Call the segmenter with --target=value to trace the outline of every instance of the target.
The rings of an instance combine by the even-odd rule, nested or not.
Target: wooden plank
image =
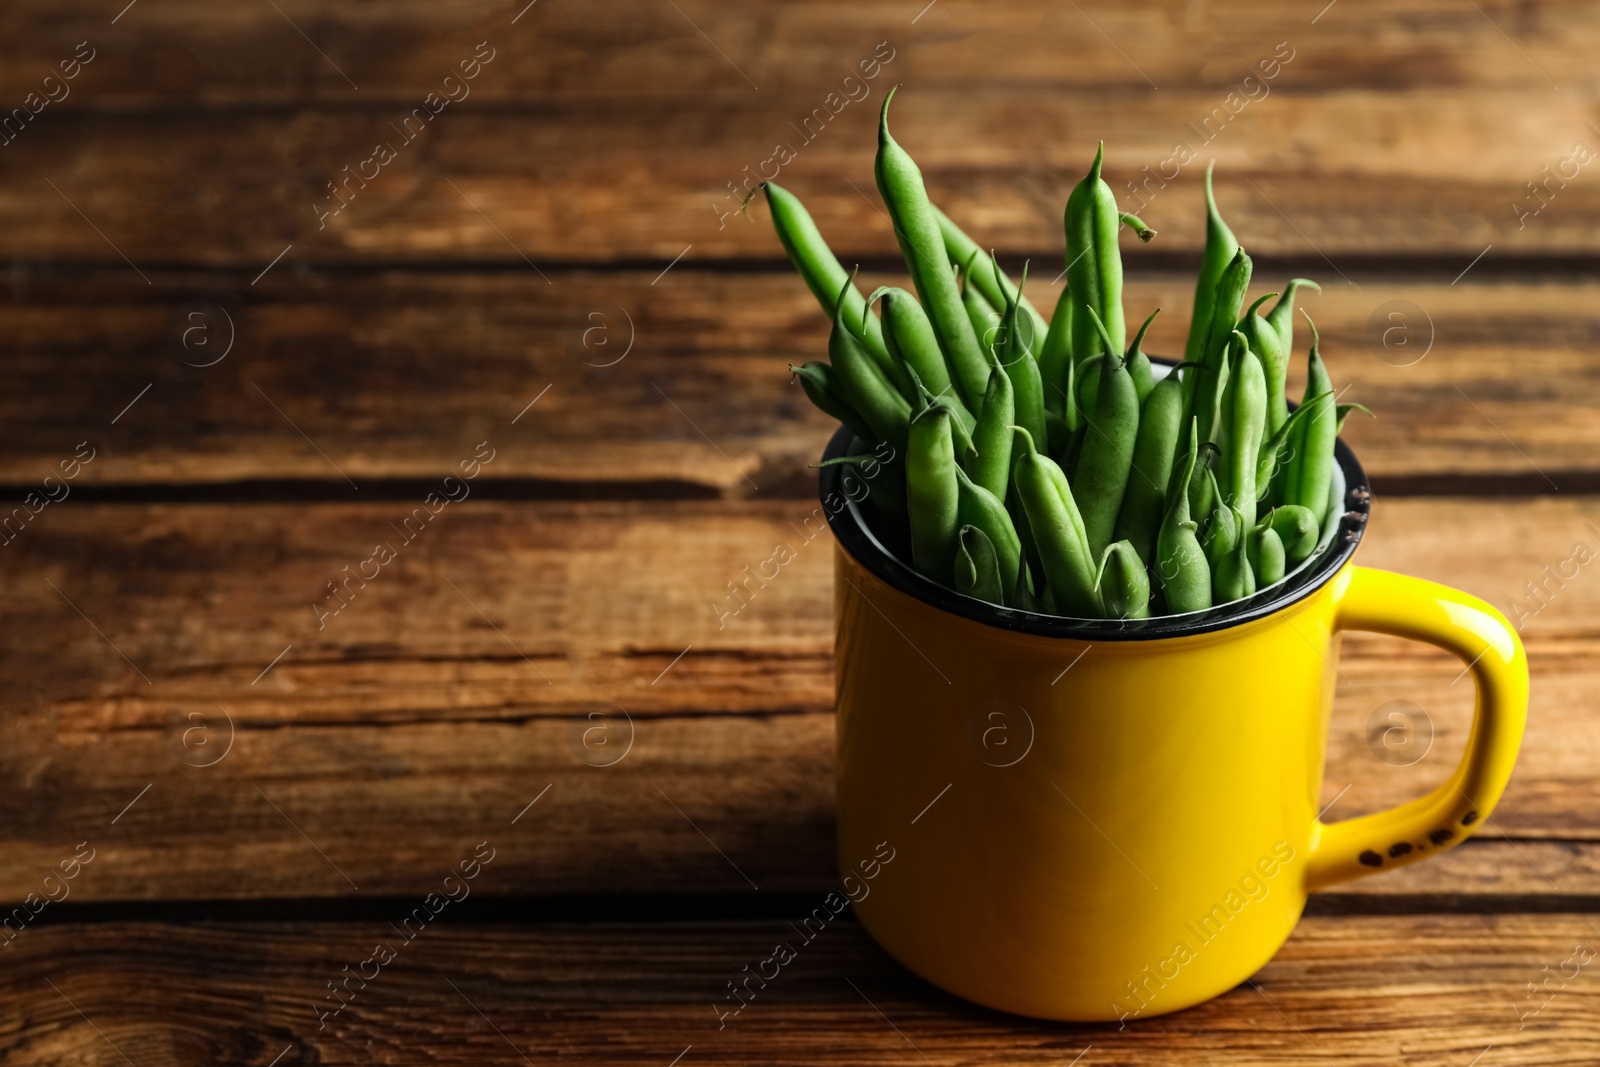
[[[516,825],[534,851],[513,885],[525,893],[682,889],[815,888],[832,869],[831,550],[826,534],[807,543],[797,532],[810,510],[804,502],[511,503],[452,504],[408,545],[391,528],[405,505],[59,505],[9,545],[0,574],[0,676],[12,697],[0,744],[8,848],[17,861],[0,870],[0,899],[19,895],[77,841],[90,839],[106,858],[76,892],[88,900],[405,893],[461,844],[511,822],[548,785],[551,791]],[[1537,699],[1515,780],[1484,834],[1555,842],[1529,852],[1530,841],[1459,860],[1484,896],[1591,894],[1594,846],[1573,850],[1561,841],[1600,842],[1592,620],[1600,592],[1584,569],[1525,623]],[[1346,643],[1323,793],[1332,819],[1403,802],[1444,779],[1463,747],[1472,701],[1454,660],[1420,646],[1355,634]],[[1456,583],[1503,606],[1578,540],[1600,544],[1586,524],[1594,498],[1524,501],[1379,500],[1361,561]],[[399,546],[396,557],[338,611],[325,586],[384,539]],[[797,556],[736,615],[725,587],[783,541]],[[1383,744],[1398,709],[1416,729],[1415,748]],[[1436,896],[1441,883],[1422,878],[1414,894]]]
[[[506,103],[536,96],[571,101],[704,95],[725,99],[754,94],[735,67],[746,70],[768,94],[816,89],[820,97],[884,36],[908,49],[893,62],[917,74],[938,71],[944,85],[1009,90],[1148,90],[1143,69],[1168,89],[1232,89],[1287,33],[1297,51],[1272,91],[1379,85],[1393,92],[1448,88],[1550,89],[1540,70],[1558,80],[1575,73],[1600,34],[1600,24],[1588,9],[1543,3],[1530,5],[1513,21],[1499,4],[1484,5],[1494,24],[1466,16],[1444,0],[1347,0],[1316,22],[1266,2],[1230,0],[1178,18],[1155,2],[1087,6],[1094,23],[1041,0],[1020,0],[1000,10],[973,0],[944,0],[913,22],[894,4],[824,0],[713,13],[705,3],[680,4],[684,14],[636,0],[615,3],[606,19],[580,7],[538,9],[502,0],[468,0],[445,7],[401,3],[376,11],[291,1],[278,5],[330,58],[324,59],[271,8],[231,10],[203,5],[150,5],[101,28],[102,9],[90,3],[19,0],[7,6],[7,37],[0,46],[0,99],[21,99],[89,34],[98,50],[74,92],[124,109],[410,102],[435,70],[441,78],[473,44],[486,37],[503,49],[472,89],[474,97]],[[1526,62],[1494,31],[1497,24],[1513,36]],[[703,25],[727,57],[725,61],[693,27]],[[341,69],[360,85],[359,93],[340,77]]]
[[[1203,1006],[1118,1027],[1038,1022],[986,1011],[944,995],[898,967],[852,922],[840,920],[798,947],[795,959],[718,1029],[727,984],[795,935],[789,922],[473,926],[470,895],[405,944],[388,923],[122,924],[28,929],[14,941],[1,985],[15,1021],[0,1036],[7,1064],[154,1062],[302,1063],[465,1064],[571,1059],[583,1062],[665,1064],[670,1062],[808,1064],[1064,1064],[1070,1062],[1187,1066],[1195,1063],[1461,1066],[1486,1053],[1499,1064],[1574,1067],[1591,1064],[1600,1024],[1600,995],[1578,962],[1594,956],[1595,926],[1588,915],[1307,918],[1284,947],[1252,980]],[[335,1004],[327,985],[357,972],[381,942],[396,955],[366,983],[350,980],[351,999],[338,1014],[318,1015]],[[479,873],[480,886],[499,878],[498,859]],[[1529,1000],[1528,985],[1548,977],[1539,1000]]]
[[[0,198],[0,253],[29,262],[89,262],[148,271],[170,263],[231,268],[252,276],[292,243],[288,264],[495,262],[511,266],[673,259],[690,246],[695,260],[774,256],[778,249],[761,208],[750,224],[735,214],[746,172],[772,157],[774,139],[800,140],[788,126],[818,103],[819,93],[778,102],[763,99],[707,112],[685,100],[544,111],[537,123],[483,109],[444,115],[409,143],[396,131],[408,104],[378,114],[295,110],[288,114],[63,112],[17,139],[11,178]],[[1437,256],[1433,268],[1447,282],[1492,242],[1494,264],[1537,255],[1588,256],[1600,221],[1600,193],[1568,159],[1576,141],[1600,147],[1580,111],[1551,106],[1549,89],[1396,98],[1368,93],[1269,99],[1258,121],[1248,111],[1196,159],[1221,158],[1217,195],[1227,218],[1253,255],[1303,257],[1344,271],[1348,257]],[[1195,255],[1203,238],[1199,161],[1174,170],[1174,142],[1197,138],[1185,126],[1221,102],[1218,90],[1062,98],[1058,109],[1033,110],[1025,93],[1008,102],[926,89],[908,93],[896,129],[923,165],[931,194],[959,221],[1005,250],[1060,262],[1062,207],[1102,135],[1111,139],[1105,173],[1127,210],[1138,209],[1161,234],[1150,248],[1129,247],[1128,258]],[[872,190],[873,114],[864,108],[843,114],[782,173],[844,258],[895,255],[894,237]],[[1416,160],[1372,160],[1369,141],[1348,125],[1357,114],[1383,128],[1416,130],[1427,119],[1437,132]],[[1545,180],[1542,164],[1572,177],[1537,218],[1521,215],[1541,205],[1524,183]],[[1146,166],[1176,177],[1142,200],[1129,188]],[[685,155],[712,129],[728,140]],[[364,160],[371,182],[329,189],[352,178]],[[380,144],[396,155],[385,169],[370,162]]]
[[[806,496],[831,423],[807,403],[785,368],[825,354],[826,322],[800,281],[789,272],[707,273],[560,273],[549,287],[528,276],[387,273],[375,275],[295,274],[281,264],[255,287],[203,273],[162,274],[153,288],[123,273],[18,275],[0,316],[11,354],[0,372],[0,482],[30,489],[86,440],[97,451],[74,485],[155,485],[314,478],[344,489],[376,478],[436,480],[488,439],[497,450],[482,479],[536,481],[544,491]],[[1324,335],[1324,351],[1337,385],[1372,408],[1377,418],[1352,417],[1346,433],[1380,490],[1596,491],[1600,484],[1600,428],[1584,414],[1600,403],[1600,372],[1589,351],[1600,287],[1595,281],[1475,284],[1364,274],[1357,290],[1322,272],[1327,287],[1304,301]],[[1192,280],[1160,272],[1133,276],[1126,302],[1132,318],[1163,306],[1149,342],[1154,352],[1181,352]],[[1035,292],[1053,304],[1046,277]],[[904,280],[873,273],[866,284]],[[1274,271],[1257,288],[1283,284]]]
[[[779,142],[796,154],[781,170],[852,255],[895,249],[887,223],[845,179],[870,192],[874,109],[889,83],[905,82],[895,128],[925,168],[933,194],[1003,248],[1044,254],[1059,248],[1061,206],[1100,138],[1111,140],[1106,174],[1120,194],[1148,168],[1174,175],[1174,146],[1186,143],[1196,159],[1148,207],[1168,252],[1193,252],[1202,234],[1197,181],[1204,159],[1222,160],[1221,199],[1252,252],[1306,256],[1445,255],[1447,278],[1492,242],[1496,257],[1549,253],[1589,256],[1600,221],[1600,191],[1571,159],[1575,142],[1597,145],[1581,98],[1553,88],[1581,80],[1600,34],[1594,15],[1551,6],[1477,11],[1436,0],[1394,6],[1350,1],[1316,22],[1262,3],[1232,4],[1179,20],[1159,5],[1121,5],[1089,15],[1039,1],[998,16],[980,5],[946,0],[914,24],[893,4],[751,6],[730,12],[635,3],[593,14],[534,9],[513,26],[517,5],[479,3],[438,13],[405,6],[383,13],[311,9],[193,12],[190,5],[138,9],[96,35],[44,3],[25,7],[0,101],[19,106],[86,33],[99,49],[69,98],[38,113],[8,147],[8,182],[0,197],[0,252],[12,259],[177,262],[258,269],[292,242],[296,260],[328,262],[494,258],[509,263],[675,256],[691,243],[698,258],[773,254],[764,226],[720,225],[728,183],[772,167]],[[408,143],[394,129],[483,40],[496,52],[462,99]],[[398,155],[323,229],[315,206],[382,141]],[[894,55],[852,107],[836,91],[882,41]],[[1545,180],[1544,166],[1565,177],[1540,215],[1525,183]],[[826,125],[806,134],[800,124],[821,107]],[[1274,62],[1275,78],[1243,86]]]

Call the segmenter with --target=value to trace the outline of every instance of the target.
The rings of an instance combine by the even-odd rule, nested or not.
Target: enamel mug
[[[1527,713],[1528,669],[1518,636],[1501,614],[1476,597],[1431,582],[1354,565],[1371,497],[1362,469],[1341,440],[1324,543],[1304,565],[1251,598],[1201,613],[1137,621],[1075,620],[1003,608],[960,595],[914,572],[875,531],[864,472],[840,465],[822,468],[821,493],[836,540],[838,861],[847,875],[887,846],[895,851],[854,911],[879,944],[910,970],[951,993],[986,1006],[1027,1016],[1082,1021],[1138,1019],[1181,1009],[1228,991],[1258,970],[1287,940],[1313,890],[1427,859],[1463,841],[1493,809],[1511,774]],[[1476,711],[1465,753],[1450,779],[1429,794],[1392,810],[1325,824],[1318,817],[1327,732],[1342,631],[1371,631],[1423,641],[1459,656],[1476,684]],[[844,454],[851,435],[841,430],[827,455]]]

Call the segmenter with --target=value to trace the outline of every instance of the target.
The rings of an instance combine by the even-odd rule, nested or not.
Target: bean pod
[[[972,526],[961,526],[958,532],[958,547],[953,567],[954,587],[957,591],[990,603],[1004,603],[1006,599],[994,546],[982,530]]]
[[[1217,285],[1212,309],[1212,321],[1197,370],[1191,408],[1193,414],[1200,419],[1199,430],[1202,443],[1211,441],[1217,418],[1224,378],[1227,372],[1227,350],[1247,291],[1252,269],[1250,258],[1241,248],[1224,271]]]
[[[1314,323],[1307,317],[1313,336],[1308,358],[1307,381],[1303,404],[1311,410],[1293,435],[1292,454],[1286,472],[1284,502],[1305,507],[1321,522],[1328,509],[1337,425],[1337,415],[1331,380],[1320,355],[1319,340]]]
[[[1211,570],[1197,535],[1198,524],[1192,518],[1189,503],[1189,486],[1194,476],[1197,457],[1200,450],[1197,421],[1191,419],[1188,448],[1183,476],[1175,485],[1173,499],[1158,533],[1156,575],[1161,584],[1168,611],[1179,614],[1211,608],[1213,602]]]
[[[959,524],[977,528],[987,536],[998,561],[1002,589],[1008,591],[1016,589],[1021,562],[1021,541],[1008,512],[1002,500],[976,483],[958,466],[955,471],[958,483],[957,520]]]
[[[1294,301],[1299,289],[1305,287],[1320,292],[1321,288],[1319,284],[1309,279],[1298,278],[1290,280],[1286,285],[1282,297],[1266,317],[1279,336],[1286,359],[1292,351]]]
[[[1309,509],[1296,505],[1286,505],[1275,508],[1269,517],[1272,528],[1278,535],[1284,550],[1287,565],[1295,565],[1309,557],[1314,550],[1319,538],[1319,526],[1317,518]]]
[[[1060,416],[1064,426],[1069,432],[1077,428],[1077,408],[1072,396],[1073,362],[1071,342],[1071,325],[1073,318],[1073,302],[1070,287],[1065,287],[1059,297],[1040,352],[1039,365],[1044,390],[1046,410]],[[1052,439],[1051,451],[1059,453],[1060,445]]]
[[[1031,328],[1017,298],[1020,294],[1020,288],[1006,306],[995,354],[1013,387],[1016,422],[1040,441],[1047,440],[1043,388],[1040,370],[1025,341],[1024,333]],[[1027,270],[1025,265],[1021,283],[1026,284]]]
[[[1151,313],[1140,327],[1128,349],[1126,356],[1128,368],[1136,387],[1139,402],[1142,405],[1154,387],[1155,381],[1152,365],[1142,346],[1145,336],[1161,309],[1158,307]]]
[[[839,395],[832,368],[826,363],[819,361],[809,361],[800,367],[790,366],[791,373],[800,383],[803,391],[816,407],[852,430],[857,436],[867,440],[877,440],[876,435],[857,411]]]
[[[894,227],[909,272],[964,401],[974,408],[983,396],[989,372],[948,263],[942,234],[917,165],[890,135],[887,117],[895,89],[888,91],[880,115],[878,152],[875,161],[875,177]]]
[[[1269,520],[1264,522],[1250,531],[1247,556],[1259,589],[1269,586],[1285,577],[1287,562],[1283,542],[1271,524]]]
[[[1106,615],[1114,619],[1141,619],[1149,617],[1150,583],[1145,564],[1130,542],[1122,540],[1110,544],[1102,557],[1097,580],[1097,591]]]
[[[1123,273],[1118,237],[1121,213],[1111,190],[1101,177],[1104,150],[1102,142],[1087,176],[1071,191],[1064,215],[1067,284],[1077,300],[1071,325],[1073,356],[1080,363],[1103,351],[1100,332],[1088,317],[1079,313],[1086,306],[1099,316],[1111,344],[1110,353],[1121,353],[1125,344],[1125,323],[1122,305]]]
[[[1096,569],[1079,511],[1064,474],[1056,463],[1038,452],[1030,435],[1020,427],[1014,428],[1023,445],[1016,461],[1014,476],[1017,490],[1042,566],[1055,611],[1066,615],[1084,618],[1104,617],[1096,587]]]
[[[1255,576],[1248,558],[1249,527],[1244,526],[1242,516],[1236,515],[1237,524],[1247,534],[1237,538],[1231,550],[1216,564],[1213,590],[1215,603],[1225,604],[1254,594],[1257,587]]]
[[[777,235],[790,260],[826,313],[831,313],[850,277],[823,238],[806,208],[794,195],[771,181],[763,185]],[[847,322],[862,324],[856,335],[887,375],[889,358],[880,324],[876,317],[866,315],[866,302],[851,283],[845,294]]]
[[[1100,371],[1091,413],[1086,410],[1084,439],[1072,479],[1073,493],[1078,502],[1091,552],[1097,558],[1111,541],[1129,479],[1138,430],[1139,410],[1137,391],[1124,359],[1113,351],[1099,358]],[[1093,308],[1089,308],[1089,316],[1106,344],[1111,343]]]
[[[1202,358],[1212,322],[1217,286],[1225,269],[1233,259],[1239,248],[1237,240],[1220,215],[1214,197],[1212,179],[1213,164],[1209,164],[1205,174],[1204,193],[1207,215],[1206,241],[1200,271],[1197,278],[1193,308],[1184,359],[1188,362],[1199,362]]]
[[[986,303],[993,309],[1003,308],[1013,296],[1017,296],[1032,327],[1025,336],[1032,352],[1038,354],[1040,343],[1046,334],[1047,326],[1043,318],[1017,287],[997,268],[993,260],[978,243],[966,234],[935,205],[933,209],[950,263],[965,265],[970,284],[975,285]]]
[[[889,442],[898,449],[905,446],[911,407],[905,397],[890,383],[856,335],[846,324],[846,293],[854,291],[853,274],[846,281],[834,310],[834,319],[828,343],[833,383],[839,396],[858,412],[876,439]]]
[[[974,481],[998,497],[1004,498],[1011,472],[1013,435],[1012,427],[1015,421],[1015,399],[1011,379],[999,366],[997,357],[991,351],[990,360],[994,365],[972,435],[974,452],[964,459],[963,466]]]
[[[954,418],[943,405],[930,405],[910,423],[907,451],[907,502],[910,527],[913,565],[922,574],[938,582],[947,583],[951,580],[958,528],[959,491],[951,423]]]
[[[1224,416],[1226,423],[1224,454],[1224,485],[1228,504],[1239,512],[1242,531],[1255,526],[1257,496],[1256,478],[1261,443],[1267,416],[1266,378],[1263,367],[1241,333],[1234,330],[1230,347],[1229,376],[1224,397]]]
[[[963,304],[978,340],[981,351],[986,352],[991,348],[1000,328],[1000,315],[988,302],[974,282],[973,271],[978,268],[975,256],[963,267],[959,283]]]
[[[1142,560],[1151,562],[1181,432],[1183,410],[1182,387],[1175,371],[1157,382],[1141,407],[1130,472],[1115,531],[1116,539],[1130,541]]]
[[[868,299],[869,306],[882,298],[882,325],[885,343],[902,382],[896,382],[909,401],[913,399],[912,374],[934,395],[949,397],[963,426],[970,430],[973,424],[973,416],[954,391],[951,379],[931,323],[915,297],[904,289],[883,286]]]

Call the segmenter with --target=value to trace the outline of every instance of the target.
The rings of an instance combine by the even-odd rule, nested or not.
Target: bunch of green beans
[[[864,297],[797,197],[770,182],[764,187],[780,242],[832,321],[827,360],[791,369],[812,403],[852,431],[852,446],[838,462],[879,462],[889,445],[888,476],[869,488],[869,516],[884,542],[923,575],[968,596],[1012,608],[1079,618],[1137,619],[1206,610],[1254,595],[1282,581],[1326,543],[1342,511],[1332,499],[1335,442],[1351,404],[1338,404],[1311,317],[1304,394],[1291,412],[1287,392],[1297,292],[1317,283],[1298,278],[1247,305],[1253,265],[1218,211],[1209,167],[1205,177],[1206,240],[1182,363],[1154,366],[1142,347],[1155,311],[1127,344],[1120,231],[1148,242],[1156,231],[1119,208],[1103,176],[1104,145],[1068,198],[1064,216],[1065,284],[1047,321],[1026,294],[1027,265],[1014,282],[988,252],[931,202],[920,169],[889,132],[890,91],[878,126],[876,180],[912,281],[910,288],[883,286]]]

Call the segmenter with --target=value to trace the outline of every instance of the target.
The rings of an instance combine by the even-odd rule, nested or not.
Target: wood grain
[[[608,1062],[1438,1065],[1591,1065],[1600,1005],[1585,970],[1529,1017],[1528,989],[1600,936],[1600,738],[1593,727],[1600,584],[1547,576],[1582,545],[1600,548],[1596,341],[1600,188],[1582,173],[1530,190],[1600,136],[1585,86],[1600,39],[1600,10],[1543,3],[1125,4],[658,3],[244,4],[14,0],[0,17],[0,253],[10,265],[0,312],[0,497],[15,503],[89,448],[70,495],[1,538],[0,901],[20,902],[79,847],[96,850],[62,902],[6,944],[0,1058],[8,1064]],[[831,430],[783,370],[824,352],[825,322],[782,260],[762,205],[730,216],[738,185],[788,143],[780,175],[867,284],[897,281],[898,253],[871,181],[876,108],[896,82],[894,131],[921,163],[931,194],[1049,305],[1061,255],[1060,207],[1103,137],[1111,186],[1161,234],[1127,250],[1129,317],[1164,306],[1149,348],[1180,351],[1201,233],[1200,168],[1215,157],[1220,204],[1257,263],[1260,293],[1294,273],[1324,283],[1310,300],[1336,383],[1376,412],[1346,431],[1380,493],[1361,561],[1463,586],[1517,617],[1533,666],[1534,704],[1517,776],[1478,836],[1435,860],[1318,894],[1288,946],[1252,981],[1207,1005],[1125,1029],[1032,1023],[967,1006],[909,976],[843,919],[725,1030],[712,1010],[727,982],[789,932],[785,914],[834,886],[830,537],[805,538],[816,454]],[[1443,652],[1354,634],[1344,643],[1322,796],[1331,820],[1401,803],[1444,779],[1464,747],[1473,695]],[[481,841],[497,850],[473,892],[323,1029],[316,1016],[328,986]],[[420,134],[396,129],[482,41],[494,58]],[[726,585],[783,540],[799,555],[749,606],[729,616]],[[471,493],[411,536],[397,526],[483,448]],[[826,114],[855,63],[894,50],[861,100]],[[61,101],[27,112],[81,41],[95,50]],[[383,540],[399,548],[377,578],[330,591]],[[397,153],[375,178],[330,191],[382,141]],[[1183,142],[1196,153],[1177,177],[1132,188]],[[1228,97],[1276,51],[1269,95]]]
[[[86,440],[98,452],[74,485],[151,487],[246,481],[323,483],[294,492],[354,501],[371,479],[411,479],[403,494],[419,496],[486,439],[498,450],[482,480],[522,483],[516,492],[567,495],[810,496],[813,463],[834,425],[807,402],[785,368],[825,354],[826,322],[801,282],[785,268],[761,273],[564,272],[548,287],[532,275],[296,272],[282,263],[256,286],[180,271],[146,287],[130,272],[17,274],[9,301],[0,302],[0,332],[13,347],[0,373],[0,480],[21,496]],[[1335,383],[1376,414],[1352,416],[1345,433],[1381,491],[1550,493],[1600,490],[1600,429],[1585,413],[1600,403],[1600,374],[1591,351],[1599,329],[1600,283],[1576,280],[1477,283],[1362,274],[1359,290],[1315,271],[1327,284],[1303,302],[1318,324]],[[1153,352],[1182,351],[1192,279],[1161,272],[1132,275],[1126,302],[1132,318],[1163,306],[1149,341]],[[1274,271],[1262,274],[1260,292],[1283,283]],[[865,284],[904,280],[872,273]]]
[[[0,196],[0,251],[12,260],[262,267],[290,243],[304,262],[669,260],[691,245],[699,259],[774,255],[765,226],[720,225],[729,189],[770,162],[780,142],[797,154],[781,171],[851,256],[894,251],[888,223],[848,182],[871,193],[874,109],[890,83],[903,82],[895,130],[922,165],[934,196],[1005,249],[1043,255],[1059,249],[1061,207],[1101,138],[1110,142],[1106,175],[1131,211],[1139,205],[1127,186],[1189,144],[1195,159],[1144,208],[1168,252],[1194,252],[1203,236],[1197,179],[1205,159],[1218,158],[1223,208],[1254,254],[1436,256],[1448,277],[1492,243],[1495,258],[1591,254],[1600,219],[1600,188],[1570,162],[1542,212],[1526,187],[1596,138],[1583,97],[1556,88],[1581,82],[1600,31],[1592,14],[1547,5],[1478,11],[1433,0],[1402,5],[1346,2],[1317,21],[1257,2],[1178,12],[1154,3],[1074,10],[1033,2],[996,16],[983,5],[946,0],[914,23],[892,5],[802,4],[784,10],[612,5],[607,17],[534,8],[513,26],[518,4],[468,4],[447,12],[290,9],[208,12],[149,4],[95,33],[46,4],[26,5],[2,99],[17,107],[86,33],[99,49],[69,98],[40,112],[7,148],[8,181]],[[407,143],[395,128],[483,40],[497,53],[463,98]],[[382,141],[399,155],[324,227],[314,206]],[[830,94],[882,41],[895,55],[853,106]],[[1275,53],[1292,57],[1270,81],[1239,90]],[[821,132],[796,132],[817,107],[828,120]]]
[[[1352,1067],[1460,1067],[1493,1046],[1494,1063],[1546,1067],[1588,1067],[1600,1017],[1600,997],[1586,970],[1562,980],[1577,945],[1594,955],[1595,927],[1587,915],[1306,918],[1280,953],[1249,982],[1202,1006],[1126,1026],[1044,1023],[982,1010],[943,994],[898,967],[844,918],[801,946],[795,961],[720,1029],[714,1007],[727,993],[725,984],[795,933],[786,921],[660,924],[472,925],[470,895],[399,949],[397,957],[319,1028],[318,1008],[332,1005],[326,985],[371,956],[375,944],[399,942],[389,923],[125,924],[28,929],[13,944],[0,990],[16,1011],[0,1042],[8,1065],[164,1062],[295,1063],[470,1064],[550,1061],[666,1064],[679,1055],[686,1062],[804,1064],[1064,1064],[1081,1054],[1084,1062],[1146,1065],[1330,1063]],[[1552,973],[1541,1011],[1526,987]],[[480,884],[495,879],[499,857],[479,875]]]
[[[54,505],[5,549],[0,622],[9,636],[0,669],[14,701],[0,753],[12,854],[0,887],[18,894],[77,841],[91,838],[107,857],[79,891],[86,900],[403,893],[467,839],[504,827],[548,784],[550,792],[522,822],[537,857],[516,872],[518,893],[653,890],[815,887],[832,869],[831,550],[826,534],[802,541],[805,502],[478,503],[451,505],[407,546],[387,524],[404,517],[403,505]],[[1484,834],[1558,841],[1522,869],[1516,845],[1469,874],[1485,895],[1590,893],[1590,856],[1558,842],[1600,842],[1592,717],[1594,619],[1600,588],[1583,569],[1525,623],[1536,703],[1515,780]],[[1333,819],[1403,802],[1444,779],[1464,746],[1472,699],[1455,660],[1422,646],[1355,634],[1345,644],[1324,792]],[[1380,500],[1361,561],[1457,584],[1507,609],[1544,564],[1567,557],[1575,540],[1600,544],[1587,525],[1593,498],[1523,501]],[[724,585],[783,540],[797,557],[735,616]],[[369,555],[379,538],[400,546],[398,556],[334,615],[326,583]],[[1398,709],[1417,732],[1411,749],[1382,743]]]
[[[46,113],[15,142],[12,177],[0,198],[4,255],[32,263],[96,263],[145,271],[175,264],[258,272],[290,244],[290,265],[485,263],[514,267],[649,261],[662,266],[686,250],[697,261],[774,257],[780,251],[760,209],[747,221],[736,213],[748,167],[760,167],[817,99],[760,104],[757,114],[708,116],[687,101],[626,101],[603,109],[555,110],[508,142],[505,117],[483,108],[443,113],[409,144],[395,131],[409,104],[384,113],[295,110],[287,114]],[[1395,256],[1430,260],[1446,282],[1493,243],[1491,268],[1543,255],[1589,260],[1600,217],[1600,187],[1567,164],[1570,181],[1543,207],[1524,185],[1559,169],[1577,141],[1600,146],[1580,111],[1550,106],[1548,89],[1467,97],[1268,97],[1258,120],[1247,111],[1196,159],[1220,158],[1217,196],[1227,219],[1253,254],[1331,262],[1330,274],[1355,268],[1347,259]],[[1061,209],[1103,135],[1112,140],[1105,172],[1126,211],[1137,209],[1161,234],[1149,249],[1128,248],[1130,264],[1158,254],[1196,256],[1203,240],[1202,161],[1174,170],[1174,141],[1200,141],[1186,126],[1221,103],[1217,90],[1064,100],[1058,111],[1032,111],[1021,94],[997,127],[994,103],[926,89],[908,92],[896,129],[924,168],[931,195],[963,226],[984,232],[1001,250],[1061,263]],[[894,256],[894,236],[872,189],[873,114],[867,107],[842,114],[778,176],[804,200],[842,259]],[[1415,161],[1372,162],[1350,116],[1408,133],[1444,109],[1450,139],[1430,140]],[[328,186],[347,179],[384,144],[397,158],[340,200]],[[1146,166],[1176,176],[1142,199],[1129,188]],[[745,131],[692,156],[681,152],[709,129]]]
[[[1600,21],[1587,8],[1541,3],[1512,12],[1497,4],[1483,5],[1491,21],[1443,0],[1345,0],[1323,17],[1257,0],[1178,10],[1148,1],[1080,6],[1094,21],[1041,0],[1021,0],[998,8],[973,0],[943,0],[927,12],[836,0],[725,10],[700,1],[668,7],[632,0],[612,4],[605,17],[579,6],[528,9],[514,0],[465,0],[451,5],[395,4],[379,11],[288,0],[279,8],[149,4],[109,27],[103,7],[84,1],[17,0],[8,6],[0,89],[8,99],[28,93],[88,34],[100,48],[75,92],[121,109],[261,107],[308,103],[331,109],[409,102],[435,71],[441,78],[471,45],[487,37],[504,48],[472,94],[501,104],[537,97],[572,102],[625,100],[644,94],[722,103],[754,94],[734,65],[752,74],[764,93],[791,94],[829,86],[884,37],[913,46],[894,61],[920,73],[938,72],[942,85],[1004,96],[1026,90],[1102,92],[1151,89],[1142,68],[1168,89],[1230,89],[1286,34],[1304,53],[1285,67],[1284,86],[1320,93],[1368,85],[1393,92],[1550,89],[1540,70],[1559,80],[1581,71],[1586,49],[1600,37]],[[298,36],[286,16],[309,33],[328,60]],[[698,24],[725,50],[726,61],[695,31]],[[1495,28],[1504,28],[1529,59],[1522,60]],[[338,69],[361,85],[353,91]]]

